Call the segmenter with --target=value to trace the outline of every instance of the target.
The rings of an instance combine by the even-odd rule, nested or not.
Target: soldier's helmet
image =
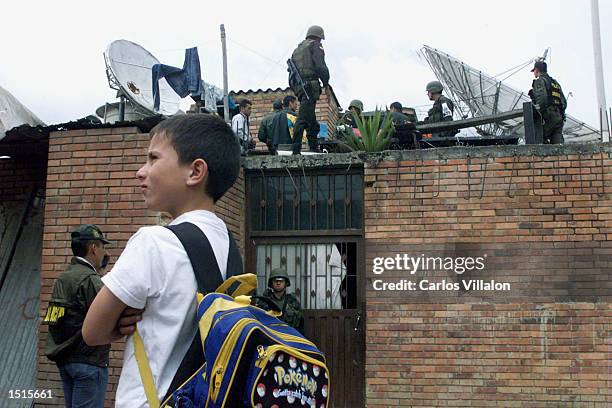
[[[435,80],[437,81],[432,81],[427,84],[426,89],[427,92],[437,93],[441,93],[443,90],[443,86],[440,81]]]
[[[317,25],[314,25],[310,27],[309,28],[306,35],[307,38],[311,36],[313,36],[324,40],[325,38],[324,31],[322,27]]]
[[[291,282],[288,275],[286,270],[283,268],[275,268],[277,269],[273,269],[268,280],[268,287],[272,287],[272,281],[277,278],[284,278],[286,282],[286,287],[289,287],[291,284]]]
[[[350,107],[354,107],[358,109],[361,113],[363,110],[363,105],[362,101],[355,99],[356,100],[352,100],[349,104],[349,110],[350,108]]]

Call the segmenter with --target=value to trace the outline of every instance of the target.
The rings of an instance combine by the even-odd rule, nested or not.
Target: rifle
[[[308,100],[310,99],[305,87],[306,83],[301,76],[297,67],[291,57],[287,60],[289,76],[289,82],[291,87],[292,83],[292,77],[294,80],[293,82],[301,87]]]

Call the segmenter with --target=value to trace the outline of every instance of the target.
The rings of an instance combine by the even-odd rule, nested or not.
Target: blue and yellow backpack
[[[160,403],[142,340],[137,331],[133,336],[136,358],[150,408],[168,407],[181,408],[201,407],[206,408],[237,407],[276,408],[290,407],[326,408],[330,399],[330,376],[323,353],[317,347],[294,328],[276,318],[281,314],[273,302],[269,302],[270,312],[252,305],[254,298],[246,296],[257,289],[257,277],[253,274],[240,274],[231,276],[223,283],[217,264],[210,244],[201,230],[190,222],[167,227],[175,233],[184,246],[192,264],[198,284],[197,299],[198,303],[197,318],[199,329],[173,380],[164,400]],[[230,233],[230,249],[227,271],[242,271],[242,262],[235,242]],[[266,298],[256,297],[259,303],[266,302]]]

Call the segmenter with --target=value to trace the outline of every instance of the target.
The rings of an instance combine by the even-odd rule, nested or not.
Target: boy
[[[121,337],[117,329],[120,317],[126,308],[145,309],[138,326],[149,360],[159,399],[163,399],[178,368],[196,332],[195,316],[196,304],[195,293],[197,286],[193,270],[184,248],[174,233],[162,226],[141,227],[131,238],[113,268],[103,279],[104,287],[94,301],[87,315],[83,328],[83,337],[89,345],[107,344]],[[239,174],[240,146],[230,127],[217,117],[205,114],[174,116],[153,128],[146,164],[138,170],[137,176],[148,210],[166,212],[174,219],[170,224],[194,223],[205,233],[213,249],[220,271],[225,279],[229,245],[227,227],[214,213],[214,205],[233,184]],[[134,354],[134,347],[130,337],[126,343],[123,366],[116,395],[116,407],[145,407],[147,402]]]

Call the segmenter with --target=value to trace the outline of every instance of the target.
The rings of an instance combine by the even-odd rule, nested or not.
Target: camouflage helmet
[[[427,92],[437,93],[441,93],[443,90],[443,86],[440,81],[434,80],[436,81],[432,81],[427,84],[426,89]]]
[[[291,282],[286,270],[283,268],[277,268],[272,270],[268,280],[268,287],[272,287],[272,281],[276,278],[284,278],[286,282],[286,287],[287,287],[291,286]]]
[[[356,99],[349,102],[349,109],[352,107],[358,108],[361,113],[363,110],[363,105],[362,101]]]
[[[306,34],[306,38],[313,36],[324,40],[325,38],[324,31],[322,27],[317,25],[310,26]]]

